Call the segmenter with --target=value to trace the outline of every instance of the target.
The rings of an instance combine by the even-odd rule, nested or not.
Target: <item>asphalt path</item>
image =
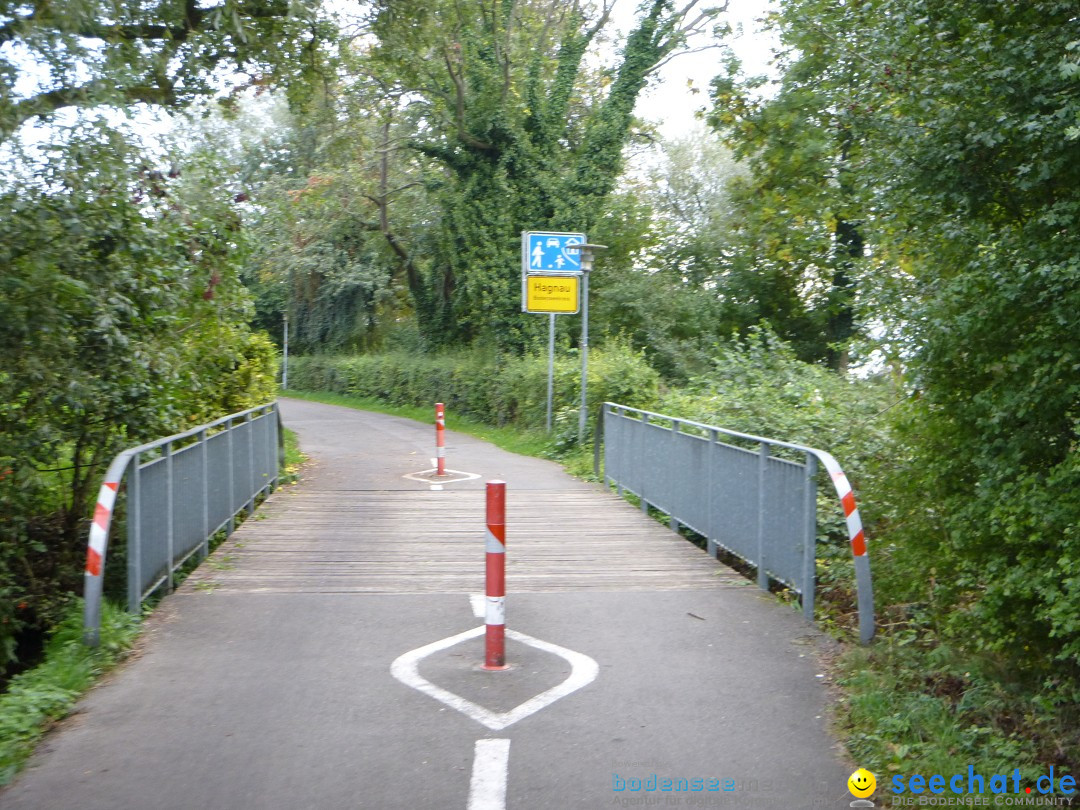
[[[573,563],[584,572],[577,584],[556,587],[548,576],[507,595],[508,671],[484,672],[482,624],[474,609],[482,580],[432,592],[412,586],[419,575],[373,581],[358,574],[351,587],[328,587],[333,577],[282,575],[281,538],[304,536],[306,565],[314,566],[322,542],[346,553],[332,523],[349,509],[390,499],[401,506],[401,521],[347,536],[359,555],[377,541],[423,564],[427,544],[410,542],[410,504],[478,508],[484,482],[497,477],[551,518],[544,543],[562,531],[569,546],[580,528],[560,518],[559,501],[596,497],[590,519],[615,525],[637,511],[594,486],[572,479],[553,463],[514,455],[448,430],[448,468],[475,477],[441,484],[418,475],[432,466],[433,428],[409,420],[296,401],[283,402],[283,415],[313,460],[300,484],[276,492],[264,507],[269,518],[249,520],[198,574],[154,612],[136,654],[81,701],[75,713],[48,736],[26,770],[0,796],[3,810],[134,810],[346,808],[585,808],[617,806],[808,808],[849,806],[846,779],[853,769],[828,730],[830,696],[819,656],[826,642],[797,612],[735,579],[731,572],[695,549],[664,573],[665,584],[644,586],[648,554],[627,562],[624,590],[611,561],[595,567],[603,587],[589,587],[589,560]],[[530,566],[556,565],[541,553],[518,573],[528,583]],[[482,549],[482,526],[462,530],[462,545],[473,531]],[[392,563],[359,556],[368,570]],[[514,527],[508,518],[508,553],[514,554]],[[701,576],[702,565],[715,569],[715,584]],[[679,565],[695,586],[680,588]],[[327,515],[313,514],[312,504],[326,504]]]

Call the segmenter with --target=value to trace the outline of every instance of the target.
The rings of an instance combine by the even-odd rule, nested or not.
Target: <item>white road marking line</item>
[[[505,806],[508,772],[508,763],[510,739],[481,739],[476,741],[473,767],[467,806],[467,810],[504,810]]]
[[[485,594],[476,593],[478,594],[471,594],[469,598],[472,610],[475,617],[480,619],[484,619],[486,614],[486,598]]]
[[[433,484],[430,488],[431,491],[443,491],[444,487],[440,484]]]
[[[391,665],[391,674],[402,683],[423,693],[462,713],[493,731],[501,731],[592,682],[598,674],[598,664],[589,656],[543,641],[513,630],[506,630],[506,637],[561,657],[571,664],[571,673],[563,682],[539,694],[506,712],[494,712],[432,683],[419,674],[418,667],[420,661],[430,655],[486,633],[486,624],[470,630],[435,642],[400,655]]]

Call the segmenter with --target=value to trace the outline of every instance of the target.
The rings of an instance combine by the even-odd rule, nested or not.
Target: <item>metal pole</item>
[[[127,546],[128,568],[128,611],[137,616],[141,607],[143,587],[142,562],[142,541],[141,522],[142,518],[141,465],[141,454],[135,453],[131,461],[131,468],[128,479],[127,498]]]
[[[582,327],[581,350],[582,363],[581,378],[581,398],[579,414],[578,442],[580,446],[584,441],[587,410],[587,380],[588,358],[588,320],[589,312],[588,308],[589,294],[589,270],[586,266],[586,261],[583,255],[582,292]]]
[[[288,316],[285,312],[284,317],[283,361],[282,372],[282,388],[288,390],[288,345],[289,341],[288,320]]]
[[[84,641],[91,646],[97,646],[100,639],[101,608],[105,557],[107,547],[108,531],[117,494],[119,490],[119,474],[114,482],[107,479],[100,489],[88,543],[84,579]],[[110,468],[109,473],[115,472]]]
[[[235,461],[233,420],[229,418],[225,423],[228,459],[228,478],[229,516],[227,524],[227,536],[232,534],[235,528],[235,515],[240,510],[236,502],[235,481]]]
[[[646,480],[647,476],[642,475],[640,479],[640,483],[639,487],[640,491],[640,507],[643,513],[648,514],[649,506],[646,491]],[[643,453],[635,453],[630,464],[640,467],[644,462]],[[649,415],[646,413],[642,413],[641,420],[642,425],[649,425]],[[647,431],[643,428],[642,435]],[[637,444],[641,445],[640,440]]]
[[[816,486],[817,458],[811,453],[806,453],[804,479],[804,506],[805,523],[804,534],[802,588],[802,602],[804,618],[810,622],[814,620],[816,579],[816,541],[817,529],[816,506]]]
[[[706,458],[707,470],[707,526],[706,551],[714,560],[718,553],[718,545],[717,540],[720,536],[719,527],[720,521],[714,517],[714,493],[713,470],[715,462],[713,455],[717,453],[718,433],[716,429],[709,429],[709,434]]]
[[[208,456],[208,432],[204,429],[199,432],[199,445],[201,453],[201,475],[202,479],[201,494],[202,518],[202,529],[203,541],[201,549],[201,558],[205,559],[209,553],[209,539],[211,534],[209,523],[209,510],[210,488]]]
[[[175,555],[174,550],[175,524],[176,520],[174,490],[175,485],[171,442],[163,445],[163,452],[166,468],[166,513],[168,517],[166,536],[167,556],[166,593],[171,595],[175,586]]]
[[[546,417],[546,430],[549,435],[552,431],[553,397],[554,377],[555,328],[556,320],[556,315],[552,312],[549,317],[549,342],[548,378]]]
[[[247,504],[247,510],[249,515],[254,514],[256,504],[255,503],[256,495],[259,490],[257,483],[254,456],[254,425],[250,411],[248,411],[244,418],[247,429],[245,433],[248,445],[248,458],[250,477],[247,487],[250,493],[250,499]]]
[[[770,446],[763,442],[759,444],[758,463],[757,492],[757,585],[764,590],[768,590],[769,580],[766,568],[766,545],[765,518],[767,503],[765,491],[768,459],[770,455]]]
[[[504,481],[492,480],[486,484],[486,603],[485,619],[486,629],[484,670],[502,670],[507,668],[505,661],[505,566],[506,550],[505,499],[506,485]]]
[[[582,320],[581,354],[582,360],[581,385],[581,399],[579,411],[579,418],[578,441],[579,445],[584,443],[587,412],[587,380],[589,339],[588,338],[588,328],[589,276],[593,266],[594,250],[607,249],[605,245],[583,243],[567,244],[566,248],[580,251],[580,260],[582,280],[581,304]]]

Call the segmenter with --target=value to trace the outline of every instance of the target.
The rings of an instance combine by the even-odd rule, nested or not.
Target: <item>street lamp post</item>
[[[582,321],[581,354],[582,360],[581,383],[581,399],[579,413],[578,438],[579,447],[584,443],[587,409],[588,330],[589,276],[593,266],[594,256],[593,251],[607,249],[607,246],[598,244],[567,244],[566,248],[580,251],[582,275],[582,299],[581,303]]]

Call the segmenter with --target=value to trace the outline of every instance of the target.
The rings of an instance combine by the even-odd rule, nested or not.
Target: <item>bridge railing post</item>
[[[803,505],[805,520],[803,548],[802,605],[804,618],[811,623],[814,619],[816,580],[816,543],[817,533],[816,486],[817,460],[813,453],[807,452],[805,458]]]

